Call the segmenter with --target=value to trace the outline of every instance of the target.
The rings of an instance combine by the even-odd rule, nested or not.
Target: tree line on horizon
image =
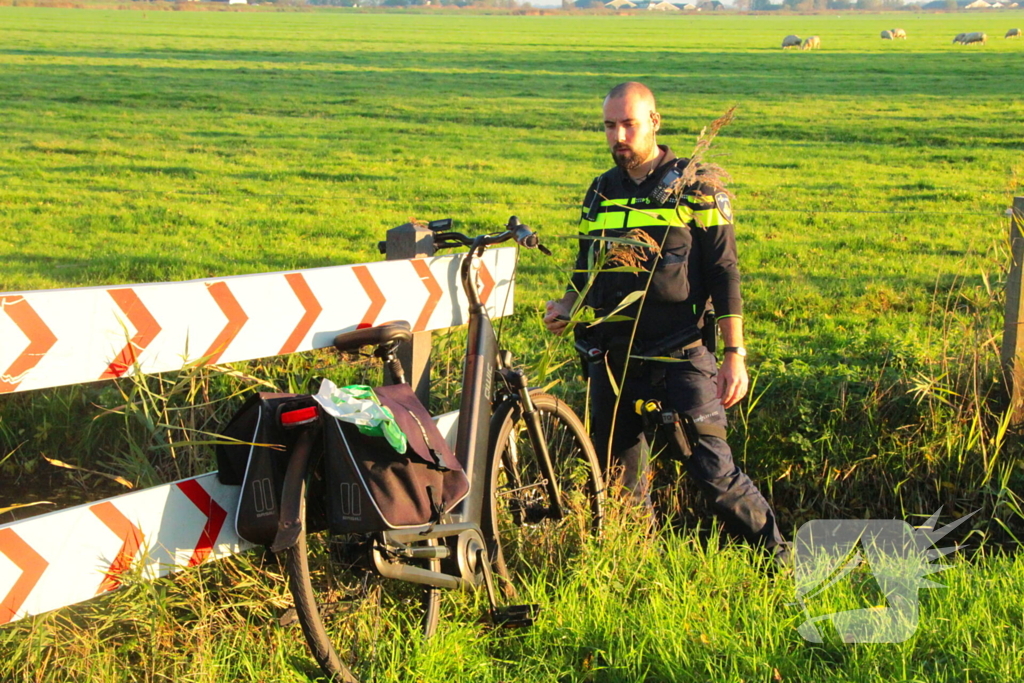
[[[878,11],[956,10],[964,8],[970,0],[933,0],[925,4],[900,0],[784,0],[777,2],[770,0],[732,0],[731,5],[724,5],[717,0],[702,0],[693,3],[700,11],[719,11],[723,10],[765,12],[774,11],[791,11],[800,12],[830,10],[853,11],[857,10]],[[529,1],[515,0],[269,0],[277,4],[307,4],[315,6],[358,7],[445,7],[503,9],[510,10],[538,8]],[[561,0],[560,9],[564,11],[593,10],[605,9],[607,0]],[[645,9],[648,2],[635,0],[640,5],[637,9]],[[543,6],[543,10],[557,10],[559,7]],[[685,0],[680,0],[677,4],[682,5]]]

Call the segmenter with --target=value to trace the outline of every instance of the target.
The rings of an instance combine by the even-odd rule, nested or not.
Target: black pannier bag
[[[436,522],[442,512],[448,512],[468,495],[469,483],[464,471],[429,414],[406,383],[375,388],[380,403],[389,408],[408,440],[406,452],[400,455],[383,437],[363,435],[355,425],[325,415],[323,428],[328,495],[327,522],[332,534],[363,533],[416,527]]]
[[[258,393],[247,400],[222,431],[221,435],[243,442],[238,444],[217,444],[218,480],[224,485],[242,485],[235,521],[235,529],[239,537],[256,544],[272,545],[278,530],[281,492],[295,434],[281,428],[277,413],[279,406],[285,403],[298,407],[316,404],[310,396],[282,393]]]

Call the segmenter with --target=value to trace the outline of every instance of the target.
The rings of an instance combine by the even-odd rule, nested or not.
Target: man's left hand
[[[724,358],[717,375],[717,396],[721,401],[724,408],[729,408],[743,399],[747,392],[749,384],[748,376],[743,357],[735,353],[725,353]]]

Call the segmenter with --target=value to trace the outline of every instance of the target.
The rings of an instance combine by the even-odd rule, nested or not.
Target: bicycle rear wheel
[[[351,537],[334,537],[328,531],[310,532],[306,524],[306,508],[303,504],[303,527],[296,544],[286,552],[289,586],[294,599],[297,616],[313,657],[330,680],[357,683],[358,679],[350,667],[359,662],[368,666],[374,651],[389,635],[388,630],[397,628],[405,632],[419,631],[427,638],[436,631],[440,610],[440,589],[417,584],[385,579],[372,570],[371,549],[382,542],[379,534]],[[440,560],[418,560],[419,565],[435,571],[440,569]],[[433,538],[423,544],[435,545]]]
[[[563,514],[560,519],[553,510],[546,480],[535,448],[522,417],[520,404],[509,405],[503,415],[499,411],[491,437],[491,494],[484,525],[485,533],[489,533],[494,568],[500,576],[510,580],[537,567],[553,567],[561,571],[580,550],[588,538],[600,530],[604,499],[604,484],[596,453],[584,426],[569,406],[552,395],[532,391],[531,397],[536,408],[562,499]]]

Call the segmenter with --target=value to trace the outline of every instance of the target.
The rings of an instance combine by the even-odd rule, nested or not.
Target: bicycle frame
[[[522,415],[535,448],[540,456],[543,470],[549,485],[549,493],[556,508],[557,517],[561,517],[561,500],[547,447],[530,396],[525,374],[509,367],[504,361],[504,354],[498,349],[496,335],[473,278],[474,263],[479,260],[483,248],[474,244],[462,266],[461,276],[464,290],[469,298],[469,333],[463,379],[463,389],[456,454],[467,453],[466,471],[474,472],[475,457],[488,454],[491,429],[497,426],[490,423],[492,416],[501,412],[491,413],[493,405],[483,399],[492,396],[493,381],[501,380],[510,391],[509,399],[522,404]],[[481,486],[472,491],[462,506],[469,510],[458,519],[481,519],[485,481]],[[471,420],[462,421],[463,414],[472,416]],[[489,427],[486,434],[480,427],[485,424]]]
[[[501,403],[519,403],[533,443],[542,458],[542,466],[557,508],[555,515],[561,517],[560,496],[546,444],[529,395],[526,377],[522,372],[507,367],[504,353],[499,349],[494,328],[480,297],[475,276],[477,265],[486,245],[479,237],[470,248],[461,268],[461,283],[469,301],[469,316],[466,354],[464,360],[462,390],[455,452],[462,462],[470,481],[470,493],[450,514],[451,522],[435,525],[425,531],[384,532],[384,540],[401,544],[424,539],[458,537],[453,564],[458,573],[435,572],[401,563],[387,561],[379,551],[374,552],[375,569],[386,577],[450,588],[477,588],[483,579],[493,607],[496,601],[484,534],[481,527],[490,471],[491,448],[492,416],[505,416],[507,410],[493,410],[494,383],[500,381],[508,391]],[[442,554],[449,547],[437,546]]]
[[[507,354],[499,350],[495,331],[480,296],[475,274],[482,254],[488,244],[488,235],[474,239],[461,268],[461,283],[469,301],[468,339],[463,368],[462,390],[455,452],[465,470],[470,483],[469,493],[441,522],[414,528],[381,532],[382,544],[374,544],[372,552],[374,569],[384,577],[442,588],[475,589],[484,583],[493,609],[498,604],[491,571],[487,536],[483,529],[485,497],[488,491],[493,457],[491,438],[495,419],[503,419],[518,406],[546,479],[555,519],[562,516],[560,493],[541,426],[530,397],[527,380],[523,372],[510,368]],[[299,514],[311,438],[301,438],[285,478],[281,502],[282,516],[273,549],[277,551],[290,546],[298,534]],[[402,562],[413,558],[442,560],[442,571],[434,571]],[[449,539],[436,545],[409,547],[431,539]],[[501,383],[497,411],[494,400],[496,381]],[[513,234],[513,220],[502,235],[504,240]],[[436,238],[442,239],[455,233],[441,233]]]
[[[461,273],[462,286],[469,300],[469,322],[466,354],[464,361],[462,391],[455,454],[461,459],[471,482],[469,495],[453,512],[453,521],[481,523],[487,474],[486,459],[489,442],[492,405],[491,398],[498,360],[497,338],[486,309],[481,302],[474,276],[474,264],[479,260],[483,247],[474,243],[462,264]]]

